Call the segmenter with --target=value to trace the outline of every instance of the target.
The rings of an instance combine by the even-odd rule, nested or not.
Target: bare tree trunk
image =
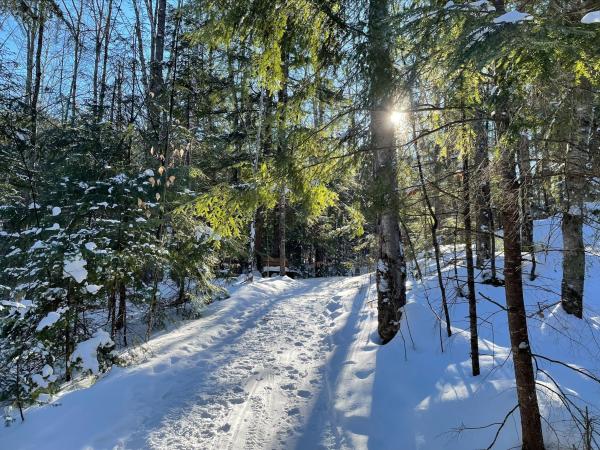
[[[258,210],[257,207],[254,211],[251,223],[250,230],[248,265],[248,281],[253,282],[253,275],[256,265],[255,266],[256,240],[256,226]],[[256,137],[256,146],[253,164],[253,174],[256,175],[258,170],[258,165],[261,151],[262,143],[261,139],[263,114],[264,93],[262,89],[261,90],[259,100],[259,104]]]
[[[544,448],[540,414],[537,399],[536,387],[528,331],[522,284],[521,259],[521,251],[518,202],[519,188],[514,169],[515,150],[504,149],[502,156],[502,185],[505,198],[502,204],[502,208],[504,227],[504,271],[507,311],[517,390],[517,395],[520,408],[523,449],[530,450],[540,450]]]
[[[496,259],[496,242],[495,233],[496,227],[495,222],[494,211],[490,204],[489,214],[490,226],[490,232],[489,232],[491,244],[490,248],[491,252],[490,259],[490,264],[491,284],[498,286],[502,285],[504,283],[497,278]]]
[[[584,108],[580,113],[575,112],[575,117],[578,117],[578,132],[575,145],[567,144],[565,166],[563,214],[562,221],[563,247],[563,274],[561,286],[561,301],[563,309],[581,319],[583,315],[583,302],[585,271],[585,252],[583,236],[584,206],[586,187],[587,150],[590,143],[593,112],[588,108]]]
[[[37,151],[35,150],[35,146],[37,142],[37,131],[38,103],[42,80],[42,54],[45,24],[45,20],[43,6],[40,6],[39,15],[39,24],[37,32],[37,40],[35,60],[35,77],[33,86],[33,90],[30,107],[32,144],[34,148],[34,153],[33,163],[35,168],[37,157]]]
[[[166,0],[158,0],[156,7],[156,16],[155,33],[153,38],[150,67],[149,94],[151,98],[149,103],[151,107],[149,116],[150,120],[151,129],[154,135],[155,146],[160,147],[161,138],[163,131],[161,116],[162,116],[161,107],[163,100],[164,83],[163,74],[163,65],[165,42],[166,10]]]
[[[160,143],[161,147],[156,150],[162,153],[163,157],[162,190],[162,194],[159,198],[159,226],[157,230],[157,239],[161,247],[165,245],[165,240],[164,236],[167,226],[165,218],[167,207],[167,190],[171,164],[170,143],[169,141],[174,109],[176,92],[175,91],[175,82],[177,77],[181,15],[179,15],[173,29],[173,37],[170,52],[170,66],[172,71],[170,74],[170,87],[167,100],[168,110],[165,119],[164,133],[159,136],[165,141]],[[158,285],[160,280],[164,275],[162,268],[158,265],[154,267],[153,282],[153,287],[148,316],[146,335],[146,341],[150,338],[154,325],[155,317],[158,304]],[[163,84],[162,72],[161,67],[160,79]],[[181,0],[178,3],[178,8],[181,8]]]
[[[16,400],[17,406],[19,410],[21,420],[24,422],[23,404],[21,396],[21,390],[20,373],[21,375],[20,354],[16,358],[16,381],[15,379],[16,387]]]
[[[70,281],[67,289],[66,300],[68,309],[65,315],[65,350],[64,354],[65,376],[66,381],[71,381],[71,363],[70,359],[73,349],[73,340],[76,334],[75,324],[76,322],[76,312],[73,307],[72,302],[72,297],[71,284]],[[73,322],[73,326],[71,329],[71,322]],[[72,317],[75,320],[71,320]]]
[[[131,90],[130,95],[129,116],[127,122],[130,127],[135,121],[135,93],[137,85],[136,68],[136,58],[132,56],[131,61]],[[130,165],[132,160],[133,134],[130,134],[129,139],[127,155],[127,164]],[[133,56],[136,52],[136,42],[137,36],[132,36],[132,41],[131,52]]]
[[[529,144],[529,140],[526,135],[522,135],[519,147],[519,162],[520,184],[521,216],[521,230],[522,250],[530,254],[532,262],[532,266],[529,277],[532,282],[535,278],[535,274],[536,264],[534,242],[534,227],[532,211],[532,182],[530,158]]]
[[[500,69],[497,75],[499,82],[499,93],[496,99],[496,130],[500,148],[500,186],[502,193],[501,207],[504,230],[504,268],[506,303],[509,329],[521,423],[522,450],[544,450],[544,445],[540,414],[537,397],[536,386],[523,292],[521,267],[522,263],[519,218],[519,186],[515,171],[516,151],[508,133],[510,122],[508,95],[510,88],[503,73]],[[498,12],[505,12],[504,0],[495,0],[494,4]]]
[[[475,289],[474,262],[473,262],[472,239],[471,204],[470,195],[470,172],[468,155],[465,155],[463,162],[463,199],[464,203],[463,208],[464,229],[465,237],[465,255],[467,270],[467,286],[468,290],[467,295],[469,306],[470,336],[470,343],[472,370],[473,377],[480,375],[479,352],[478,342],[477,307]]]
[[[125,76],[124,73],[124,66],[122,62],[120,62],[118,68],[118,73],[116,81],[116,89],[117,93],[116,97],[117,101],[116,122],[117,129],[121,129],[124,122],[123,101],[123,90],[122,88]],[[111,115],[111,123],[112,121],[112,113]]]
[[[110,333],[111,339],[114,339],[116,330],[116,310],[117,304],[116,300],[118,285],[118,281],[115,275],[113,282],[111,290],[108,301],[109,301],[108,306],[108,320],[110,323]]]
[[[138,3],[137,4],[137,0],[132,0],[135,16],[135,31],[137,48],[138,56],[140,63],[141,79],[145,94],[148,95],[149,89],[148,73],[147,69],[146,60],[143,47],[143,41],[141,29],[141,21]]]
[[[475,216],[476,228],[476,267],[480,269],[484,268],[491,258],[491,248],[494,231],[491,226],[492,214],[490,202],[491,202],[489,175],[488,136],[487,123],[484,123],[483,118],[479,116],[479,120],[475,124],[475,132],[476,136],[474,169],[475,177],[475,202],[476,212]]]
[[[537,397],[535,375],[534,373],[523,292],[521,267],[522,263],[519,218],[519,187],[515,172],[515,153],[514,144],[510,142],[508,132],[510,121],[508,98],[509,86],[505,79],[505,75],[500,69],[498,75],[499,85],[499,93],[496,99],[496,130],[500,148],[500,186],[503,193],[501,207],[504,230],[504,268],[506,303],[509,329],[521,423],[522,450],[544,450],[544,445],[540,413]],[[505,12],[504,0],[494,0],[494,5],[499,13]]]
[[[431,204],[427,191],[423,174],[422,166],[418,150],[416,153],[418,169],[424,199],[432,220],[430,230],[431,230],[432,242],[434,249],[435,258],[438,283],[441,295],[443,310],[446,322],[446,330],[448,338],[452,335],[450,317],[447,302],[445,284],[444,286],[440,261],[441,257],[439,243],[437,235],[438,225],[438,218]]]
[[[104,35],[103,31],[104,13],[104,0],[99,3],[95,3],[98,8],[97,10],[93,10],[94,14],[95,24],[94,49],[94,66],[92,78],[92,112],[94,117],[97,117],[98,111],[99,77],[100,64],[102,45],[102,40]]]
[[[158,290],[159,276],[159,272],[157,268],[155,268],[152,275],[153,279],[152,293],[149,307],[148,312],[146,328],[145,339],[146,343],[150,339],[155,323],[155,317],[157,306],[158,300],[157,296]]]
[[[442,193],[438,188],[440,185],[442,177],[442,166],[439,155],[440,151],[439,146],[436,146],[433,153],[433,182],[436,187],[435,193],[431,199],[431,202],[434,214],[435,214],[438,221],[438,227],[444,227],[444,208],[442,200]]]
[[[453,232],[453,267],[454,277],[456,285],[456,295],[464,299],[465,295],[463,291],[463,287],[460,282],[460,279],[458,271],[458,260],[457,243],[459,232],[458,230],[459,226],[459,220],[460,212],[457,208],[455,211],[455,224]]]
[[[114,125],[115,109],[117,106],[117,96],[118,86],[120,82],[120,63],[117,69],[117,73],[112,89],[111,99],[110,103],[109,114],[109,122]]]
[[[593,115],[590,140],[588,148],[589,148],[590,154],[589,153],[591,168],[591,173],[597,174],[600,173],[600,107],[596,105],[593,109]],[[599,192],[597,188],[595,192]]]
[[[280,114],[278,124],[278,143],[277,156],[279,159],[280,167],[285,168],[288,163],[286,160],[288,156],[287,136],[286,136],[288,92],[289,60],[289,29],[286,28],[283,36],[281,45],[282,77],[282,86],[278,93],[278,109]],[[279,237],[280,276],[286,275],[286,197],[287,187],[284,179],[281,186],[278,208],[279,220]]]
[[[402,309],[406,302],[405,282],[406,278],[403,245],[401,240],[398,216],[399,204],[397,178],[397,161],[394,125],[390,119],[390,114],[394,108],[394,95],[393,66],[391,52],[392,44],[388,27],[389,11],[388,0],[369,0],[369,74],[371,110],[370,120],[371,145],[374,152],[374,162],[375,202],[378,218],[379,252],[376,275],[378,298],[378,331],[383,343],[389,342],[399,331]]]
[[[64,117],[64,121],[67,122],[69,117],[69,113],[71,112],[71,123],[73,123],[75,119],[76,107],[77,83],[78,79],[80,59],[83,47],[81,40],[81,25],[83,13],[83,1],[80,0],[79,9],[75,8],[74,2],[73,6],[77,15],[73,33],[74,45],[73,70],[68,98]]]
[[[37,27],[37,22],[32,20],[32,24],[26,25],[25,24],[27,37],[27,57],[25,89],[25,104],[30,107],[32,98],[33,88],[34,60]]]
[[[67,38],[63,37],[61,52],[61,57],[59,74],[58,91],[58,98],[60,102],[60,115],[61,119],[65,117],[64,113],[65,109],[63,103],[64,96],[63,92],[64,76],[65,69],[64,67],[66,58],[65,57],[66,50],[67,46]],[[65,124],[66,120],[62,120],[61,126]]]
[[[121,279],[118,284],[119,288],[119,298],[118,311],[116,315],[115,329],[120,330],[124,328],[126,320],[126,287],[124,282]]]
[[[108,0],[108,8],[104,30],[104,35],[103,39],[104,43],[103,56],[102,68],[100,84],[100,90],[98,102],[98,110],[97,121],[102,121],[104,110],[104,101],[106,93],[106,86],[107,68],[111,30],[111,25],[113,1],[112,0]]]
[[[285,192],[286,188],[284,183],[280,197],[278,208],[279,210],[279,246],[280,276],[286,276],[286,196]]]

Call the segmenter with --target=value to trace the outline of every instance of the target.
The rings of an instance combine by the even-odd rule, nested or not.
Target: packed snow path
[[[262,280],[250,286],[244,286],[230,299],[211,306],[206,317],[187,324],[177,330],[153,339],[148,346],[151,358],[142,365],[115,369],[91,388],[69,393],[56,401],[57,407],[46,407],[28,411],[26,423],[14,425],[1,440],[1,448],[39,449],[42,442],[45,449],[133,449],[144,448],[177,449],[243,449],[296,448],[314,448],[309,443],[323,442],[337,449],[335,430],[320,421],[320,417],[329,417],[332,401],[329,383],[337,374],[330,372],[332,362],[338,359],[333,330],[340,331],[338,318],[353,315],[346,325],[351,336],[358,327],[367,289],[367,277],[296,281],[284,278]]]
[[[200,318],[157,336],[135,351],[139,358],[129,367],[116,367],[91,387],[62,394],[49,405],[26,410],[26,422],[0,428],[0,450],[117,450],[121,449],[208,450],[471,450],[489,447],[499,423],[517,403],[505,313],[492,302],[478,301],[481,376],[471,377],[467,303],[459,298],[452,301],[453,337],[443,337],[444,325],[438,322],[427,302],[440,306],[432,265],[423,284],[410,282],[399,335],[386,346],[378,345],[374,280],[368,276],[303,280],[284,278],[261,279],[252,284],[234,287],[231,298],[208,305]],[[539,353],[600,374],[600,306],[595,292],[600,292],[600,277],[586,280],[586,310],[583,322],[565,314],[559,305],[549,305],[540,318],[537,308],[557,298],[547,294],[551,288],[559,292],[561,259],[550,253],[547,259],[540,254],[538,279],[526,285],[532,347]],[[564,367],[538,360],[539,367],[551,371],[553,380],[538,373],[538,397],[542,414],[551,427],[544,427],[549,448],[577,448],[581,438],[557,396],[553,379],[581,405],[589,405],[593,417],[600,417],[596,399],[600,398],[600,385]],[[519,448],[519,417],[516,411],[503,427],[494,448]],[[478,284],[478,291],[502,304],[504,289]],[[600,257],[589,261],[595,271]]]

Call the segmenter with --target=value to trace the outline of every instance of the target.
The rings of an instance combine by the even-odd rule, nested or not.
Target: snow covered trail
[[[407,300],[398,336],[386,346],[378,345],[375,281],[367,275],[347,278],[325,278],[294,281],[288,278],[258,279],[254,284],[239,286],[229,299],[207,306],[202,317],[153,338],[144,348],[146,361],[126,368],[117,367],[90,388],[64,393],[50,405],[27,410],[25,422],[0,429],[0,450],[82,450],[156,449],[173,450],[473,450],[489,447],[500,423],[517,402],[505,312],[487,298],[504,303],[504,289],[477,283],[481,377],[471,376],[467,302],[457,296],[458,288],[450,284],[453,337],[447,338],[432,309],[439,311],[440,303],[434,266],[423,261],[424,280],[407,282]],[[566,315],[556,301],[560,286],[561,260],[556,252],[538,253],[538,278],[525,284],[532,347],[536,353],[600,374],[600,276],[600,257],[589,257],[590,277],[586,281],[584,321]],[[580,435],[555,392],[554,379],[578,406],[589,406],[592,417],[600,418],[600,385],[563,366],[540,360],[535,364],[545,371],[538,373],[538,398],[545,425],[545,438],[549,449],[578,447]],[[519,412],[513,412],[497,437],[494,449],[519,448]],[[547,236],[553,225],[547,220],[536,227]]]
[[[206,317],[189,323],[176,330],[153,339],[147,346],[151,355],[147,362],[130,368],[117,368],[90,388],[68,393],[55,401],[56,407],[49,406],[28,410],[25,422],[0,431],[0,449],[142,449],[259,449],[292,448],[298,439],[305,440],[311,435],[314,419],[331,407],[329,360],[339,360],[333,331],[345,329],[339,320],[357,316],[344,310],[349,306],[356,312],[363,307],[368,277],[294,281],[286,278],[267,279],[239,289],[230,299],[209,306]],[[333,426],[317,437],[337,448],[339,438]]]

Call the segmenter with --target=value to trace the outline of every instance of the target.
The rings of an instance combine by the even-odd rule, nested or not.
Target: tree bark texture
[[[389,342],[398,333],[402,309],[406,302],[405,284],[406,270],[398,217],[399,206],[397,176],[397,163],[394,126],[390,119],[390,115],[394,107],[394,91],[393,68],[391,53],[392,44],[388,28],[389,10],[388,0],[370,0],[369,9],[369,74],[371,109],[370,118],[371,143],[374,154],[374,178],[379,240],[379,255],[377,264],[376,277],[378,297],[378,331],[383,343]]]
[[[564,186],[563,193],[563,212],[562,223],[563,245],[563,276],[561,286],[561,301],[563,309],[581,319],[583,315],[583,303],[585,268],[585,250],[583,236],[584,206],[586,187],[586,170],[588,157],[587,150],[590,143],[590,130],[592,122],[592,114],[588,115],[589,109],[579,112],[579,131],[575,144],[567,144],[566,152]]]
[[[520,411],[523,450],[543,450],[544,446],[540,414],[537,397],[535,377],[532,360],[522,282],[522,262],[520,232],[519,185],[515,172],[516,154],[515,144],[511,142],[508,131],[510,120],[505,98],[501,98],[498,102],[496,125],[499,141],[501,146],[500,153],[501,189],[503,193],[501,201],[501,209],[504,228],[504,270],[506,303],[508,318],[508,324],[516,383],[517,395]]]
[[[470,337],[470,345],[472,368],[472,373],[475,377],[480,374],[477,315],[477,307],[475,289],[475,284],[474,267],[472,245],[472,228],[471,211],[470,188],[470,171],[468,155],[465,155],[463,162],[463,199],[464,203],[463,208],[464,232],[465,240],[465,255],[467,270],[467,295],[469,307]]]

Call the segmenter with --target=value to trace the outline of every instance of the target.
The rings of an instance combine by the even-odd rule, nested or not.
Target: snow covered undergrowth
[[[0,430],[0,448],[5,449],[248,449],[432,449],[470,450],[487,447],[493,440],[498,425],[516,404],[505,312],[479,295],[481,376],[471,377],[466,299],[455,298],[455,281],[448,281],[454,335],[449,339],[440,334],[440,325],[429,306],[439,313],[439,296],[430,262],[425,281],[411,281],[400,334],[388,346],[377,345],[375,289],[369,276],[292,281],[287,278],[261,279],[251,285],[238,286],[230,299],[210,305],[202,318],[156,337],[147,346],[149,358],[138,366],[116,368],[90,388],[64,394],[50,405],[27,410],[25,422]],[[567,316],[555,305],[560,291],[561,263],[559,224],[549,220],[537,223],[536,238],[548,251],[538,253],[538,277],[532,282],[525,277],[533,352],[600,373],[599,257],[590,255],[596,246],[588,235],[589,250],[584,322]],[[589,405],[589,416],[600,416],[600,385],[569,369],[540,359],[538,366],[549,374],[538,373],[540,406],[545,417],[547,448],[566,448],[569,443],[579,446],[577,431],[557,396],[553,378],[577,406]],[[494,448],[503,449],[519,445],[519,423],[517,411],[506,421]],[[503,289],[477,283],[477,291],[503,305]],[[445,272],[451,277],[453,269],[450,265]]]

